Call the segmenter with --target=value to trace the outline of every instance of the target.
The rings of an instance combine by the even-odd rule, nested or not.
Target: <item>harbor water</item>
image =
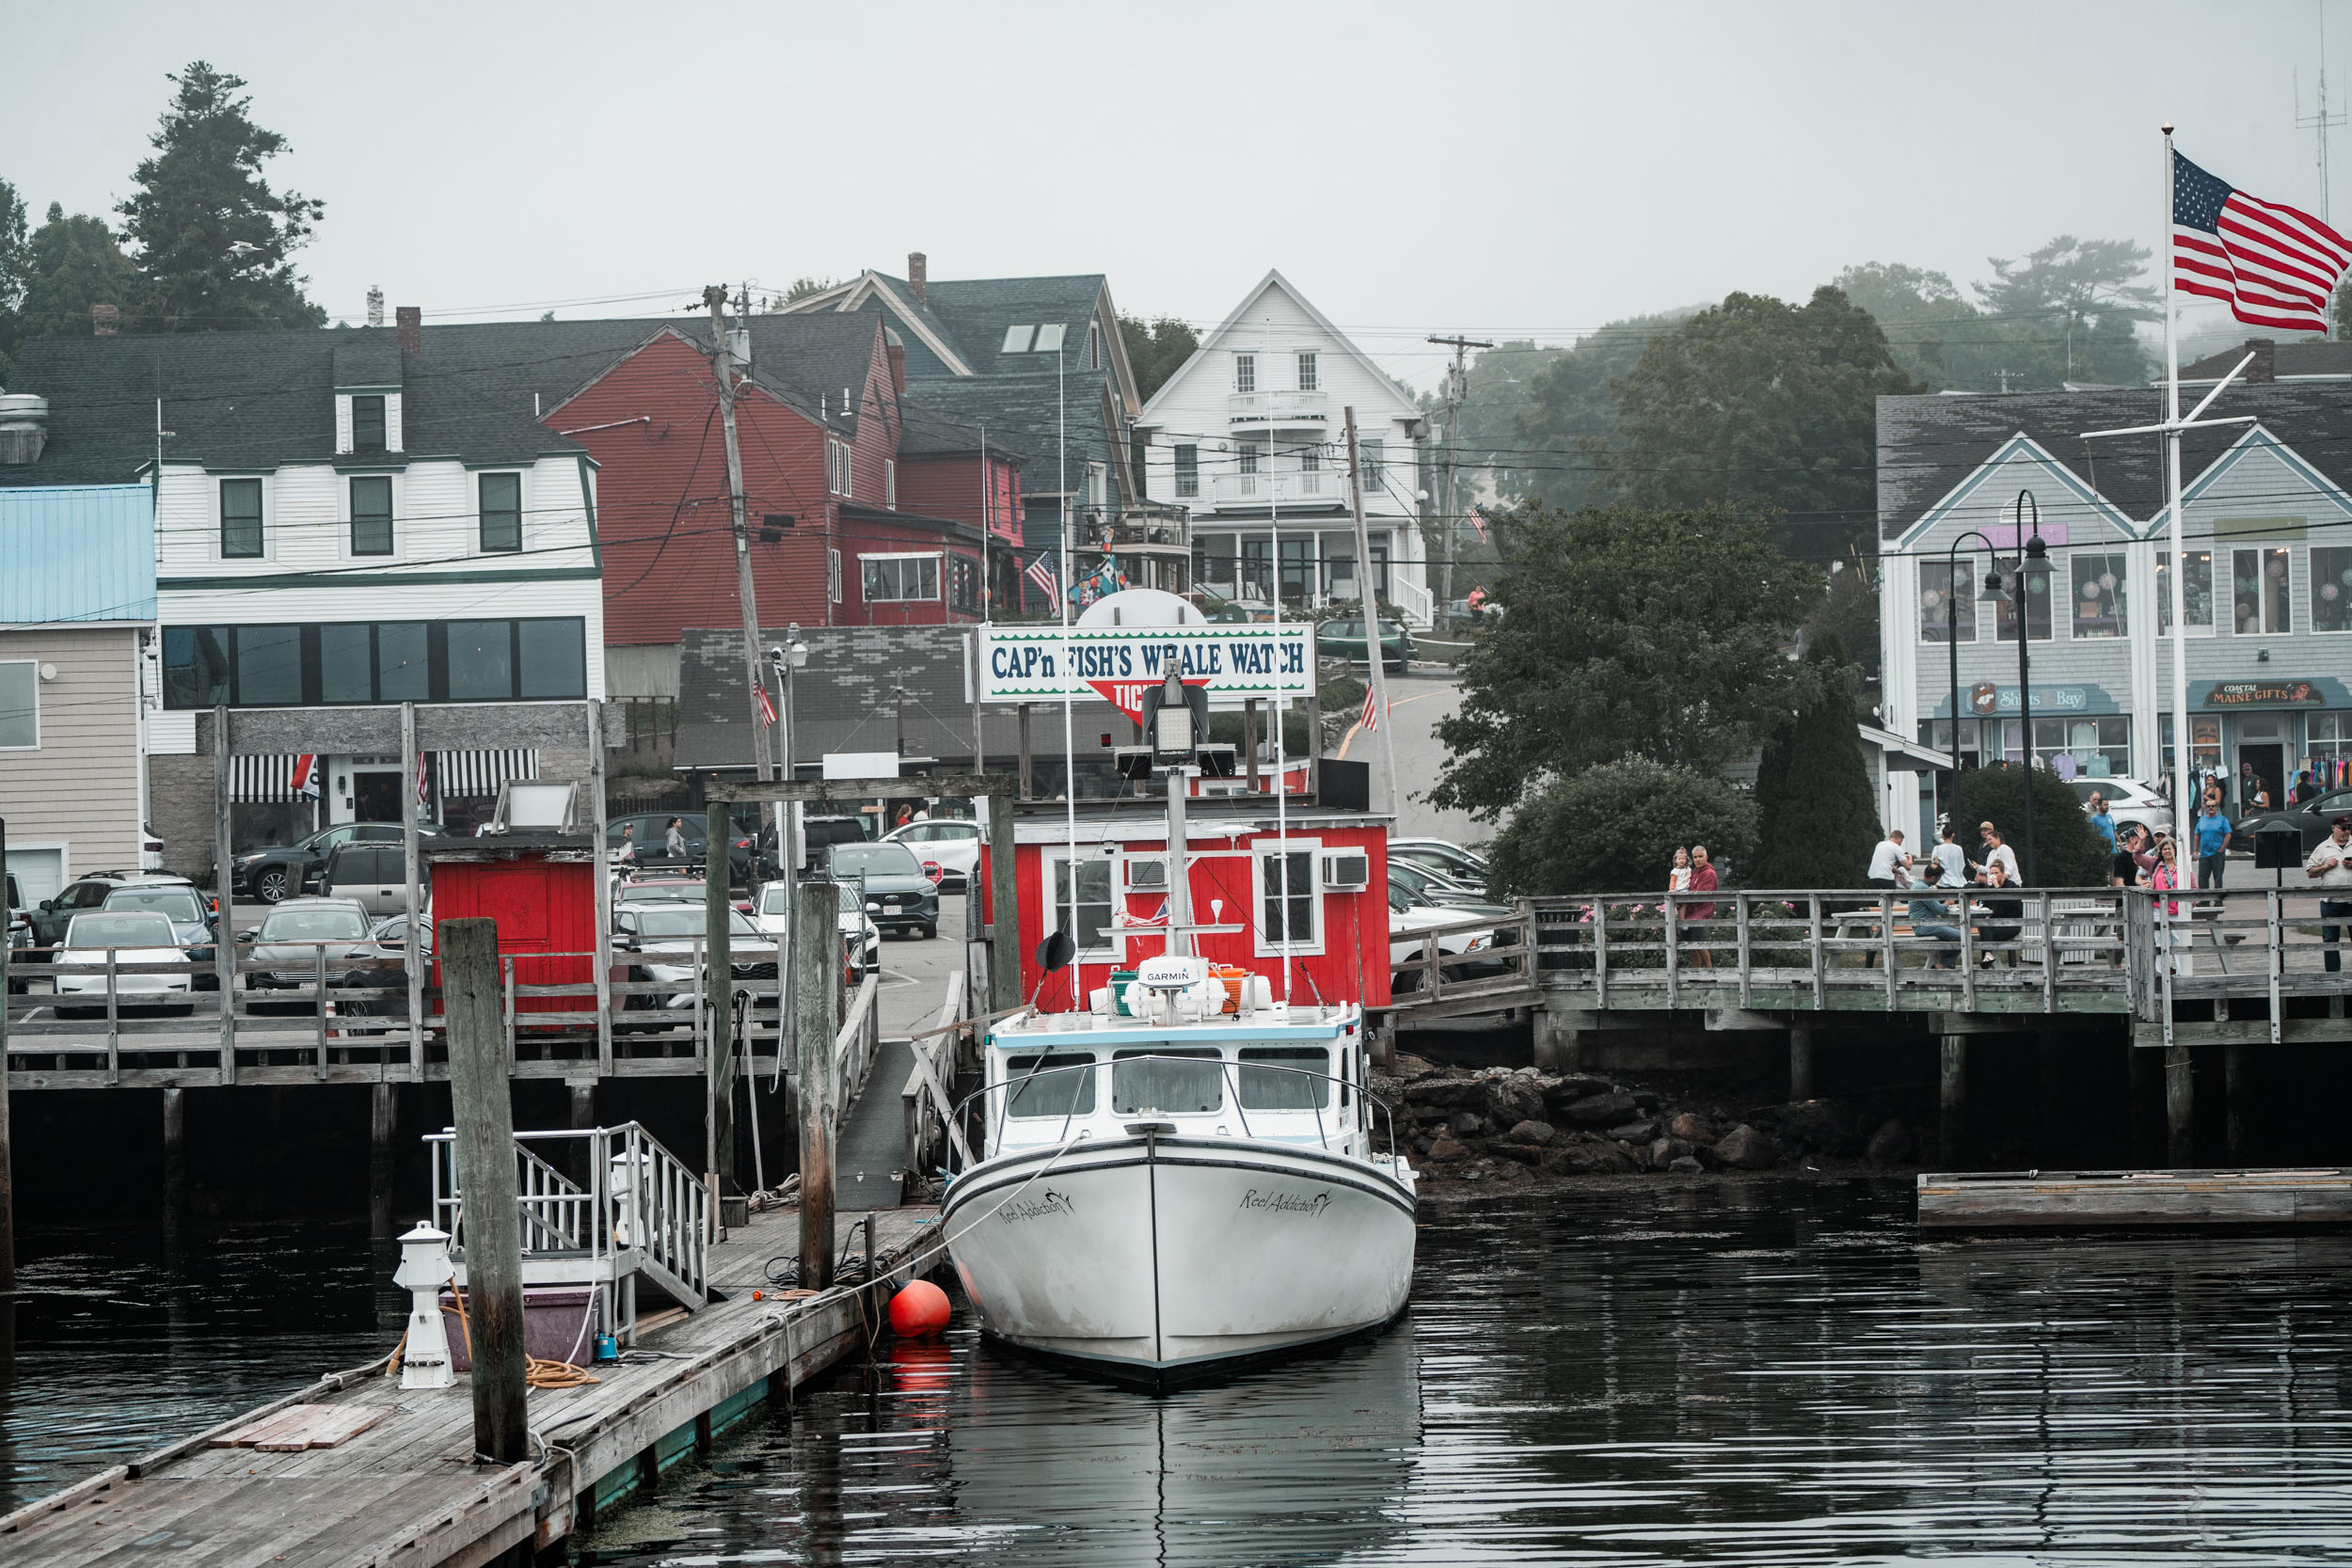
[[[1925,1557],[1980,1563],[2266,1563],[2352,1559],[2352,1236],[1920,1237],[1907,1181],[1768,1181],[1576,1187],[1424,1207],[1413,1307],[1387,1334],[1330,1352],[1156,1399],[998,1352],[959,1320],[944,1343],[879,1343],[873,1361],[803,1391],[790,1423],[759,1416],[575,1544],[580,1560],[602,1564],[842,1563],[1869,1563]],[[0,1475],[14,1497],[42,1490],[383,1348],[375,1259],[363,1238],[247,1231],[202,1239],[170,1255],[84,1235],[31,1259],[0,1420]]]

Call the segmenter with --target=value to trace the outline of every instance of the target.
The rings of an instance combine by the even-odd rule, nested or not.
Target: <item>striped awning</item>
[[[294,791],[294,781],[297,757],[294,755],[231,755],[230,760],[230,800],[240,803],[290,803],[301,798]]]
[[[538,776],[538,752],[532,749],[508,750],[447,751],[432,752],[432,775],[442,798],[495,797],[507,780],[535,780]]]

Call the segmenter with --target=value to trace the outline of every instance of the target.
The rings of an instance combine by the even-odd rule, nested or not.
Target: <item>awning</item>
[[[1948,753],[1911,740],[1896,733],[1876,726],[1857,723],[1860,741],[1880,751],[1883,769],[1889,772],[1905,771],[1920,772],[1948,770],[1953,763]]]
[[[230,800],[240,803],[290,803],[306,797],[297,795],[294,788],[295,768],[300,759],[294,755],[231,755],[230,760]]]
[[[535,780],[538,776],[538,755],[536,750],[489,750],[482,751],[447,751],[433,752],[433,777],[443,799],[497,796],[501,784],[509,780]]]

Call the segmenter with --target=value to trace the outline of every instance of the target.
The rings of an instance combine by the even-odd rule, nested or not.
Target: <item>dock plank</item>
[[[1922,1173],[1917,1179],[1917,1223],[1923,1227],[1971,1228],[2352,1225],[2352,1167],[2278,1169],[1969,1173]]]

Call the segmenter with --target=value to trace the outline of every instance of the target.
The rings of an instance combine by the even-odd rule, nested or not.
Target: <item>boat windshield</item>
[[[1069,1053],[1045,1055],[1012,1056],[1007,1060],[1007,1115],[1016,1117],[1066,1117],[1090,1115],[1095,1111],[1096,1094],[1093,1072],[1054,1069],[1084,1068],[1096,1060],[1090,1053]]]
[[[1214,1050],[1163,1050],[1120,1052],[1116,1054],[1113,1080],[1113,1111],[1122,1115],[1147,1110],[1167,1114],[1214,1113],[1222,1107],[1223,1072],[1219,1053]]]
[[[1241,1064],[1237,1071],[1237,1099],[1244,1110],[1315,1110],[1327,1103],[1329,1084],[1322,1075],[1330,1071],[1329,1053],[1321,1048],[1243,1048],[1239,1053]]]

